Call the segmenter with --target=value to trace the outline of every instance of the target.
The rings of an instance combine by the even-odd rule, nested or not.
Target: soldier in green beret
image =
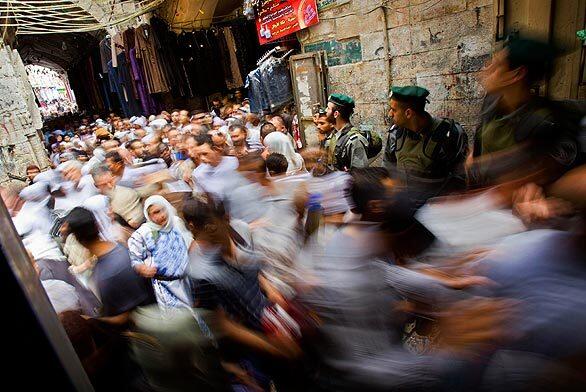
[[[435,117],[428,113],[425,108],[429,91],[422,87],[416,86],[408,86],[400,87],[396,86],[391,88],[390,107],[389,115],[394,122],[395,136],[394,151],[386,153],[384,159],[384,167],[395,166],[399,175],[410,181],[419,181],[428,184],[433,184],[432,188],[443,190],[452,189],[455,183],[463,184],[463,166],[468,150],[467,135],[459,124],[452,119]],[[394,152],[394,163],[389,159]]]
[[[331,169],[344,171],[348,171],[354,168],[363,168],[368,166],[369,162],[367,154],[368,142],[364,136],[350,123],[350,118],[354,111],[355,103],[351,97],[341,94],[333,94],[329,97],[326,115],[329,121],[335,124],[335,130],[326,141],[326,149],[329,159],[328,165]]]
[[[509,42],[504,49],[496,53],[481,73],[481,82],[487,93],[482,112],[481,124],[475,136],[473,155],[475,159],[469,167],[470,176],[477,186],[488,186],[511,181],[533,182],[543,185],[549,183],[578,163],[580,147],[575,136],[575,123],[579,123],[579,119],[571,121],[572,111],[564,110],[558,104],[534,95],[531,90],[545,75],[554,58],[554,49],[547,43],[529,39],[517,39]]]

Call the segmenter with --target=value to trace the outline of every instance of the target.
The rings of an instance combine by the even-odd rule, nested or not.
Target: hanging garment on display
[[[155,35],[160,47],[158,51],[160,55],[161,64],[167,80],[169,88],[173,96],[179,97],[183,97],[187,95],[190,88],[177,55],[179,51],[178,47],[177,36],[174,32],[170,31],[164,21],[158,18],[152,18],[151,23],[152,31]]]
[[[124,41],[122,32],[117,34],[113,36],[113,41],[116,57],[118,58],[119,55],[124,53]]]
[[[210,78],[209,79],[209,86],[208,95],[214,93],[224,91],[226,88],[224,67],[218,67],[218,57],[221,52],[220,49],[220,43],[217,37],[212,30],[204,30],[202,32],[205,38],[206,47],[206,52],[207,54],[205,58],[206,63],[206,67],[209,71]]]
[[[286,56],[281,58],[277,58],[271,55],[261,63],[259,67],[250,73],[247,78],[246,86],[249,91],[249,97],[252,112],[265,114],[274,112],[288,103],[292,102],[293,98],[290,73],[287,64]]]
[[[112,35],[110,45],[111,43],[111,52],[112,64],[115,69],[118,65],[118,55],[123,53],[124,51],[124,44],[122,34],[117,34],[113,36]]]
[[[270,113],[270,105],[263,85],[260,68],[257,68],[248,74],[245,86],[248,90],[248,95],[250,102],[250,109],[252,113],[256,113],[262,115]]]
[[[87,59],[86,64],[84,71],[85,76],[82,80],[87,82],[89,99],[91,106],[99,110],[103,110],[104,106],[95,78],[94,66],[93,65],[91,57]]]
[[[121,87],[117,84],[116,79],[116,69],[113,65],[113,59],[108,64],[108,76],[110,88],[113,93],[115,93],[118,98],[122,112],[126,117],[129,110],[125,100],[123,99],[124,93],[120,91]]]
[[[230,63],[230,72],[229,76],[226,81],[228,89],[233,89],[237,88],[242,87],[243,83],[242,78],[239,67],[236,53],[238,49],[235,42],[234,37],[229,27],[224,27],[223,32],[228,48]]]
[[[136,86],[141,104],[142,110],[142,114],[147,115],[157,112],[157,106],[152,96],[148,92],[146,85],[144,83],[144,76],[142,72],[142,67],[140,63],[140,60],[136,58],[136,49],[132,48],[129,53],[131,68],[132,77]]]
[[[238,49],[236,53],[241,73],[241,75],[247,75],[249,72],[257,67],[256,63],[258,59],[262,54],[261,48],[258,43],[256,28],[254,23],[246,22],[239,22],[230,26],[232,34],[234,38],[236,46]]]
[[[151,28],[149,25],[142,25],[135,30],[135,39],[136,57],[142,61],[143,70],[148,88],[151,94],[165,92],[169,92],[168,82],[163,71],[157,51],[157,46],[158,46]]]
[[[91,54],[90,59],[92,66],[92,79],[95,83],[99,96],[104,108],[104,109],[112,110],[112,105],[110,101],[109,91],[109,87],[106,78],[102,72],[103,70],[101,51],[96,51]]]
[[[104,102],[104,103],[109,111],[112,111],[114,108],[110,99],[109,83],[106,76],[105,78],[103,73],[98,76],[99,80],[100,79],[98,82],[100,89],[101,95],[103,96]]]
[[[130,117],[142,112],[140,102],[133,96],[132,87],[131,88],[133,81],[130,75],[129,64],[126,63],[126,59],[124,53],[121,53],[118,57],[118,67],[114,68],[110,61],[109,68],[109,75],[111,83],[114,87],[119,98],[122,109],[126,117]]]
[[[135,32],[134,28],[129,28],[121,34],[123,38],[124,48],[124,53],[126,61],[129,71],[132,71],[130,51],[135,48]],[[139,92],[133,77],[131,78],[132,82],[131,84],[132,86],[133,94],[136,99],[140,99]],[[132,72],[130,72],[130,73],[132,77]]]
[[[196,67],[195,63],[197,58],[197,48],[194,47],[193,33],[183,32],[177,36],[178,44],[178,48],[179,60],[183,68],[190,87],[191,97],[195,95],[199,87],[195,78],[194,71]]]
[[[134,48],[135,48],[135,29],[131,27],[124,31],[122,34],[123,43],[125,56],[128,64],[131,60],[130,57],[130,50]]]
[[[271,111],[272,112],[293,101],[293,97],[290,73],[287,64],[287,60],[284,58],[278,58],[271,56],[260,66],[261,74],[261,79],[267,95]]]
[[[108,62],[112,60],[112,52],[110,39],[106,38],[104,38],[99,44],[100,56],[102,73],[104,74],[108,73]]]
[[[229,50],[224,34],[223,29],[217,29],[213,28],[212,31],[218,45],[219,57],[218,55],[217,61],[221,66],[224,77],[223,79],[226,87],[229,83],[227,79],[232,77],[230,77],[231,71],[231,66]]]
[[[138,113],[142,113],[141,105],[138,94],[135,91],[135,83],[131,71],[131,64],[126,61],[126,57],[124,53],[123,53],[118,56],[118,63],[119,65],[117,70],[119,83],[123,86],[127,95],[127,100],[130,111],[130,116],[136,115]]]
[[[196,95],[207,95],[211,89],[210,65],[209,60],[213,59],[213,55],[211,55],[204,35],[200,32],[187,32],[181,34],[178,38],[181,60],[187,72],[193,94]]]

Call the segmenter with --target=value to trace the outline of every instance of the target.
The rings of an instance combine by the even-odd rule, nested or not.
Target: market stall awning
[[[0,22],[0,28],[16,28],[16,35],[41,34],[51,34],[94,31],[118,25],[153,10],[161,5],[166,0],[0,0],[0,14],[2,18]]]
[[[232,15],[236,9],[242,6],[242,0],[168,0],[157,10],[157,14],[161,16],[171,27],[175,31],[199,29],[209,28],[212,22],[219,21]]]

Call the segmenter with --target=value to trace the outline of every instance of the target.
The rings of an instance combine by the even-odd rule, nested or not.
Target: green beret
[[[409,98],[417,100],[418,99],[426,99],[430,94],[428,90],[422,87],[416,86],[394,86],[391,88],[391,92],[390,96],[397,95],[405,98]]]
[[[508,43],[506,47],[508,51],[508,59],[511,69],[514,69],[520,66],[525,66],[543,68],[549,63],[553,61],[555,56],[555,50],[553,46],[545,42],[529,39],[513,39]]]
[[[328,101],[333,103],[339,106],[352,108],[352,110],[355,106],[355,101],[350,97],[346,95],[342,94],[331,94],[328,99]]]

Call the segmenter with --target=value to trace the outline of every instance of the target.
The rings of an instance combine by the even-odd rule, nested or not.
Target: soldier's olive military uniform
[[[331,142],[335,142],[334,149],[334,160],[333,165],[335,169],[343,171],[355,168],[363,168],[368,167],[369,163],[366,150],[368,142],[352,124],[348,123],[335,135]]]
[[[360,131],[352,126],[348,121],[342,129],[338,129],[329,136],[325,143],[326,151],[328,158],[328,167],[333,170],[348,171],[354,168],[363,168],[368,167],[369,163],[367,152],[368,142],[365,137],[361,135]],[[331,94],[328,101],[338,106],[347,108],[353,110],[355,106],[354,100],[349,96],[342,94]]]
[[[395,154],[396,146],[396,142],[398,127],[394,124],[388,131],[387,135],[387,139],[384,150],[383,155],[383,160],[382,164],[385,169],[390,170],[396,168],[397,159]]]
[[[430,126],[426,129],[422,130],[418,133],[407,129],[399,128],[397,131],[395,153],[397,162],[396,165],[398,169],[407,172],[426,178],[444,178],[451,173],[457,170],[462,161],[457,158],[454,154],[461,154],[457,146],[445,145],[448,140],[444,138],[450,133],[462,132],[456,123],[446,119],[430,116]],[[438,137],[433,136],[442,133],[443,141]]]
[[[463,166],[468,150],[468,144],[466,134],[460,125],[451,119],[435,117],[424,111],[421,115],[427,116],[427,126],[417,132],[394,125],[390,132],[384,159],[385,167],[393,169],[410,184],[418,183],[431,189],[440,192],[462,187],[464,183],[464,175]],[[417,86],[408,86],[404,87],[393,87],[391,97],[399,101],[409,100],[421,102],[423,107],[429,92],[424,88]]]
[[[324,140],[322,144],[322,148],[324,149],[325,153],[325,162],[327,166],[331,170],[335,170],[335,148],[337,140],[337,133],[334,129]]]
[[[471,178],[478,186],[487,186],[498,182],[517,179],[536,173],[541,173],[539,182],[545,184],[551,182],[578,163],[579,143],[563,119],[552,108],[554,104],[544,99],[535,97],[514,112],[504,115],[498,112],[498,98],[488,96],[484,106],[482,122],[475,136],[474,147],[474,157],[485,157],[472,167],[470,171]]]
[[[480,186],[488,186],[508,181],[521,180],[529,180],[544,185],[555,180],[565,172],[581,162],[579,136],[581,114],[558,103],[537,97],[531,97],[512,112],[499,103],[500,98],[495,96],[487,96],[482,109],[482,123],[475,135],[474,156],[479,158],[470,169],[470,179]],[[545,72],[554,59],[556,52],[549,44],[529,39],[514,39],[507,44],[507,60],[511,70],[523,67],[530,83],[532,74],[536,77]]]

